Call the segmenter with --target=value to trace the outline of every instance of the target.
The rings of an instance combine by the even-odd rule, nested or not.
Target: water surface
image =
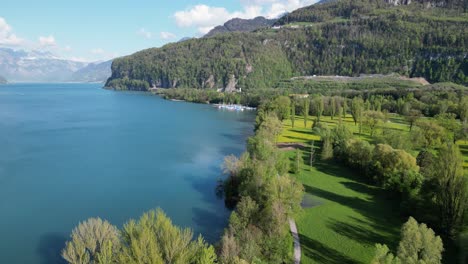
[[[119,227],[130,218],[136,218],[149,209],[160,207],[179,225],[190,227],[197,233],[201,233],[210,241],[216,241],[226,224],[229,214],[222,200],[217,199],[214,190],[220,171],[223,156],[233,153],[238,154],[244,150],[246,137],[252,133],[254,113],[222,112],[210,106],[168,101],[144,93],[116,92],[100,89],[100,84],[13,84],[0,87],[0,263],[61,263],[60,251],[72,228],[89,217],[101,216]]]

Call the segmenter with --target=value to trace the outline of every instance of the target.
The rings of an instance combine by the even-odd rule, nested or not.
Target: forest
[[[468,63],[466,46],[468,42],[468,14],[463,12],[462,8],[448,6],[444,7],[424,8],[423,4],[415,3],[402,6],[391,6],[380,0],[342,0],[319,5],[315,5],[292,12],[277,22],[280,29],[261,29],[254,32],[242,33],[228,33],[209,38],[194,39],[180,43],[173,43],[160,48],[147,49],[113,61],[111,76],[105,86],[116,89],[145,90],[152,88],[241,89],[246,90],[269,88],[277,86],[278,82],[301,76],[324,75],[358,76],[362,74],[385,74],[396,73],[409,77],[423,77],[432,83],[441,82],[468,83]]]

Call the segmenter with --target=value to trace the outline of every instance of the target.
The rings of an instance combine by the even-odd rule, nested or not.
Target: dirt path
[[[301,252],[300,241],[298,233],[296,224],[294,220],[293,219],[289,219],[290,230],[293,236],[294,242],[294,262],[295,264],[299,264],[301,259]]]

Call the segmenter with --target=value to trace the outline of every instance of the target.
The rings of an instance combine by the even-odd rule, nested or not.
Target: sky
[[[111,1],[89,0],[70,1],[58,0],[17,0],[13,1],[3,1],[0,8],[0,47],[7,47],[16,49],[48,51],[62,58],[80,61],[102,61],[121,56],[128,55],[140,50],[153,47],[160,47],[170,42],[174,42],[186,37],[200,37],[214,27],[236,17],[247,19],[262,16],[273,18],[301,7],[315,3],[318,0],[226,0],[222,1],[208,0],[187,0],[183,1],[175,0],[117,0]]]

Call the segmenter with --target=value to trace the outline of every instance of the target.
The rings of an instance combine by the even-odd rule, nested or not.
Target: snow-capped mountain
[[[0,48],[0,75],[1,75],[11,82],[56,82],[79,81],[85,82],[90,81],[94,81],[100,78],[105,80],[108,76],[98,77],[100,76],[93,76],[93,80],[81,79],[73,75],[75,73],[89,65],[89,63],[64,59],[46,51],[41,51],[35,50],[31,51],[19,50],[15,50],[8,48]]]

